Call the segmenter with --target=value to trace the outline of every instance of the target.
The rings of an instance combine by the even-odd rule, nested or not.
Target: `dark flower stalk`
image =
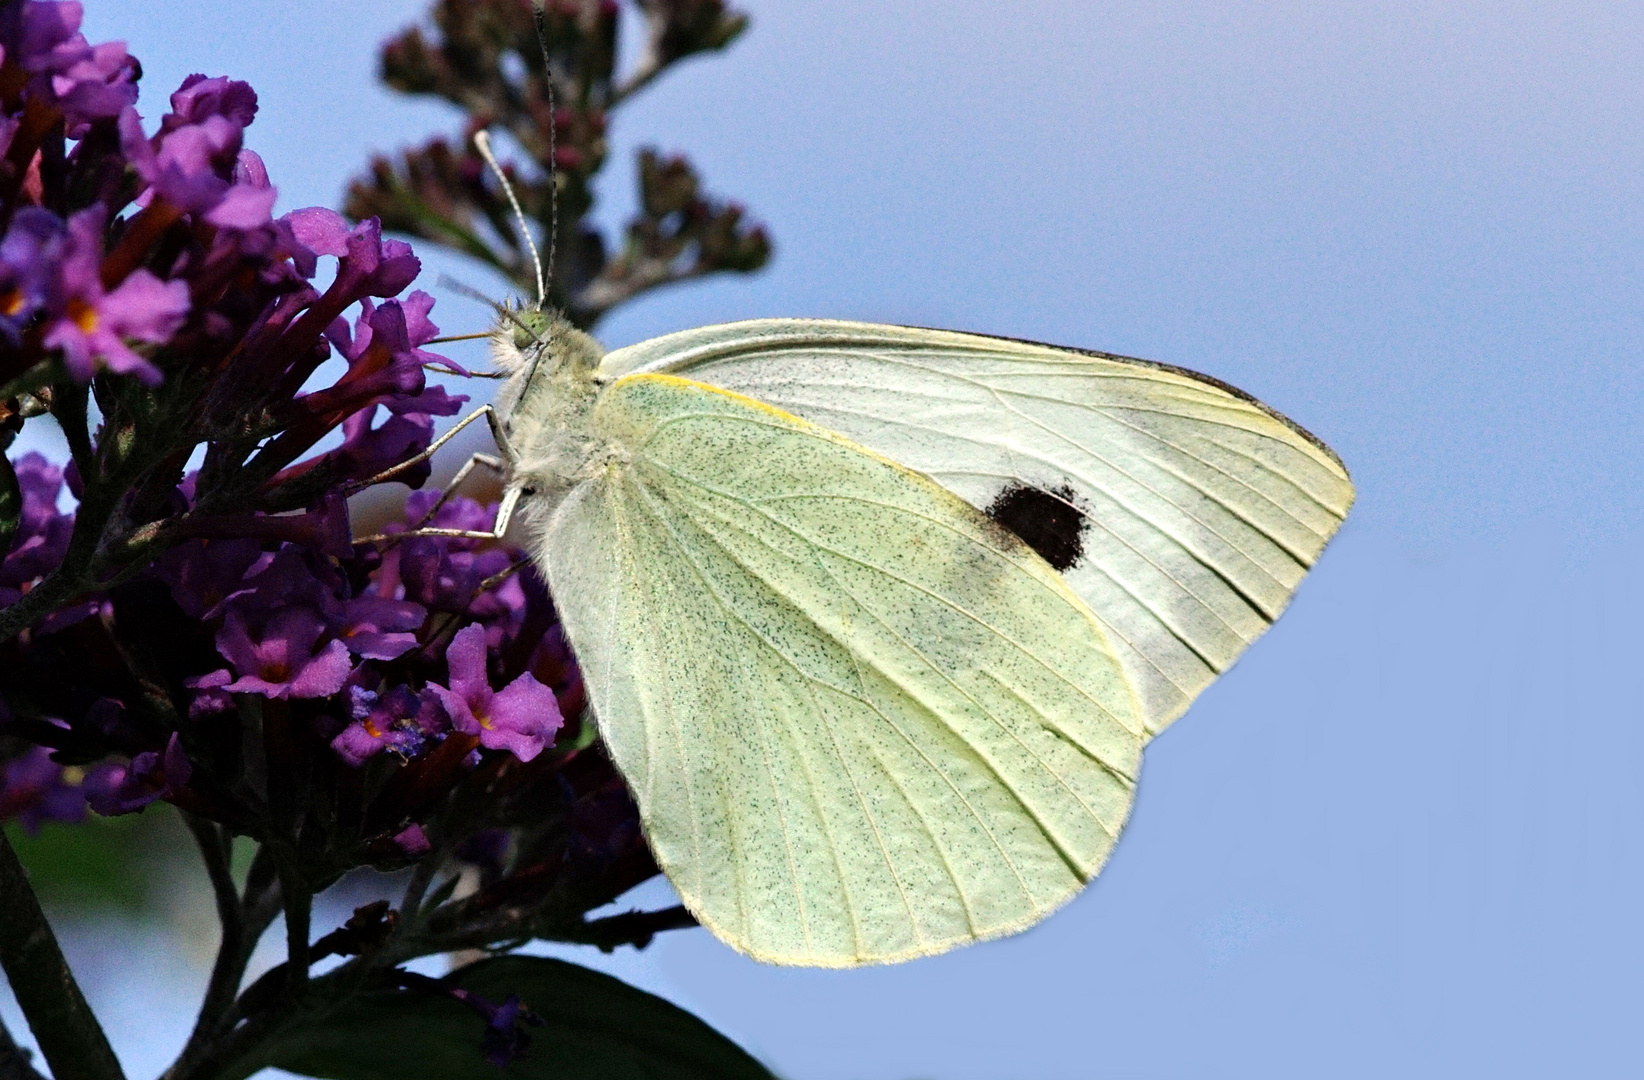
[[[707,197],[687,159],[643,149],[637,162],[641,209],[614,246],[586,218],[594,203],[593,181],[607,161],[606,132],[612,113],[675,63],[729,46],[747,26],[747,19],[718,0],[640,0],[635,4],[646,32],[645,48],[633,70],[620,73],[616,64],[620,6],[613,0],[550,0],[545,5],[546,66],[533,23],[529,0],[437,0],[432,16],[440,34],[432,41],[415,27],[386,44],[382,56],[383,79],[406,93],[439,96],[469,113],[459,142],[436,138],[394,160],[379,156],[349,189],[344,211],[354,218],[378,217],[389,228],[462,252],[495,267],[534,299],[535,270],[506,198],[471,145],[475,132],[492,127],[507,131],[528,160],[503,166],[528,217],[546,233],[555,222],[551,185],[558,187],[558,237],[547,293],[549,302],[585,330],[615,306],[648,290],[724,271],[753,272],[768,262],[772,246],[763,228],[749,224],[740,205]]]

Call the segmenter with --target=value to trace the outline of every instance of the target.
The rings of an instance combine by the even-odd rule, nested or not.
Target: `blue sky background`
[[[1595,2],[1081,3],[1046,0],[744,0],[755,25],[727,55],[690,62],[619,116],[601,214],[614,223],[633,202],[627,159],[645,142],[688,152],[715,191],[742,201],[773,230],[778,254],[765,274],[690,286],[630,305],[601,328],[612,347],[690,325],[760,315],[812,315],[948,326],[1141,355],[1216,374],[1283,410],[1336,447],[1359,483],[1360,503],[1283,621],[1150,750],[1133,823],[1101,879],[1066,910],[1024,936],[894,968],[839,973],[762,968],[699,932],[671,935],[644,953],[586,958],[698,1011],[793,1080],[1633,1075],[1640,1061],[1644,908],[1644,663],[1644,396],[1635,359],[1644,326],[1644,7]],[[145,116],[191,70],[250,79],[264,102],[250,137],[282,191],[281,208],[332,203],[366,156],[453,126],[442,106],[392,97],[374,82],[376,42],[419,14],[418,2],[88,0],[91,39],[126,38],[145,64]],[[134,957],[125,932],[85,927],[70,942],[134,1075],[153,1074],[179,1045],[205,971],[186,946],[159,940]],[[484,309],[443,295],[434,317],[451,332],[484,327]],[[428,262],[489,290],[495,280],[450,258]]]

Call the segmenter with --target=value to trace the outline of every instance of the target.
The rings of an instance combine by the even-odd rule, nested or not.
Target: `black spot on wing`
[[[994,521],[1008,529],[1034,550],[1055,570],[1062,573],[1077,564],[1083,552],[1083,533],[1088,523],[1073,504],[1074,496],[1072,489],[1065,485],[1048,491],[1014,482],[1001,491],[985,511]]]

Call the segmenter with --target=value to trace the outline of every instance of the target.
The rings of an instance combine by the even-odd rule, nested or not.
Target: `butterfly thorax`
[[[516,459],[510,483],[526,492],[531,510],[549,513],[572,487],[588,477],[603,453],[590,430],[590,415],[599,387],[595,377],[604,351],[597,341],[556,314],[530,310],[518,312],[519,322],[501,324],[492,339],[493,357],[499,367],[511,374],[497,400]]]

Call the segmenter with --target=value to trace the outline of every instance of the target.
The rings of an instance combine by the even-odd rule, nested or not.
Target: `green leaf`
[[[771,1080],[773,1075],[738,1046],[695,1017],[664,1000],[604,974],[558,960],[537,957],[507,956],[478,961],[456,971],[445,980],[497,1003],[516,993],[546,1024],[528,1029],[532,1042],[523,1056],[503,1069],[485,1062],[479,1049],[486,1023],[475,1011],[450,998],[422,989],[379,991],[366,994],[292,1030],[264,1060],[286,1070],[334,1080],[538,1080]]]

